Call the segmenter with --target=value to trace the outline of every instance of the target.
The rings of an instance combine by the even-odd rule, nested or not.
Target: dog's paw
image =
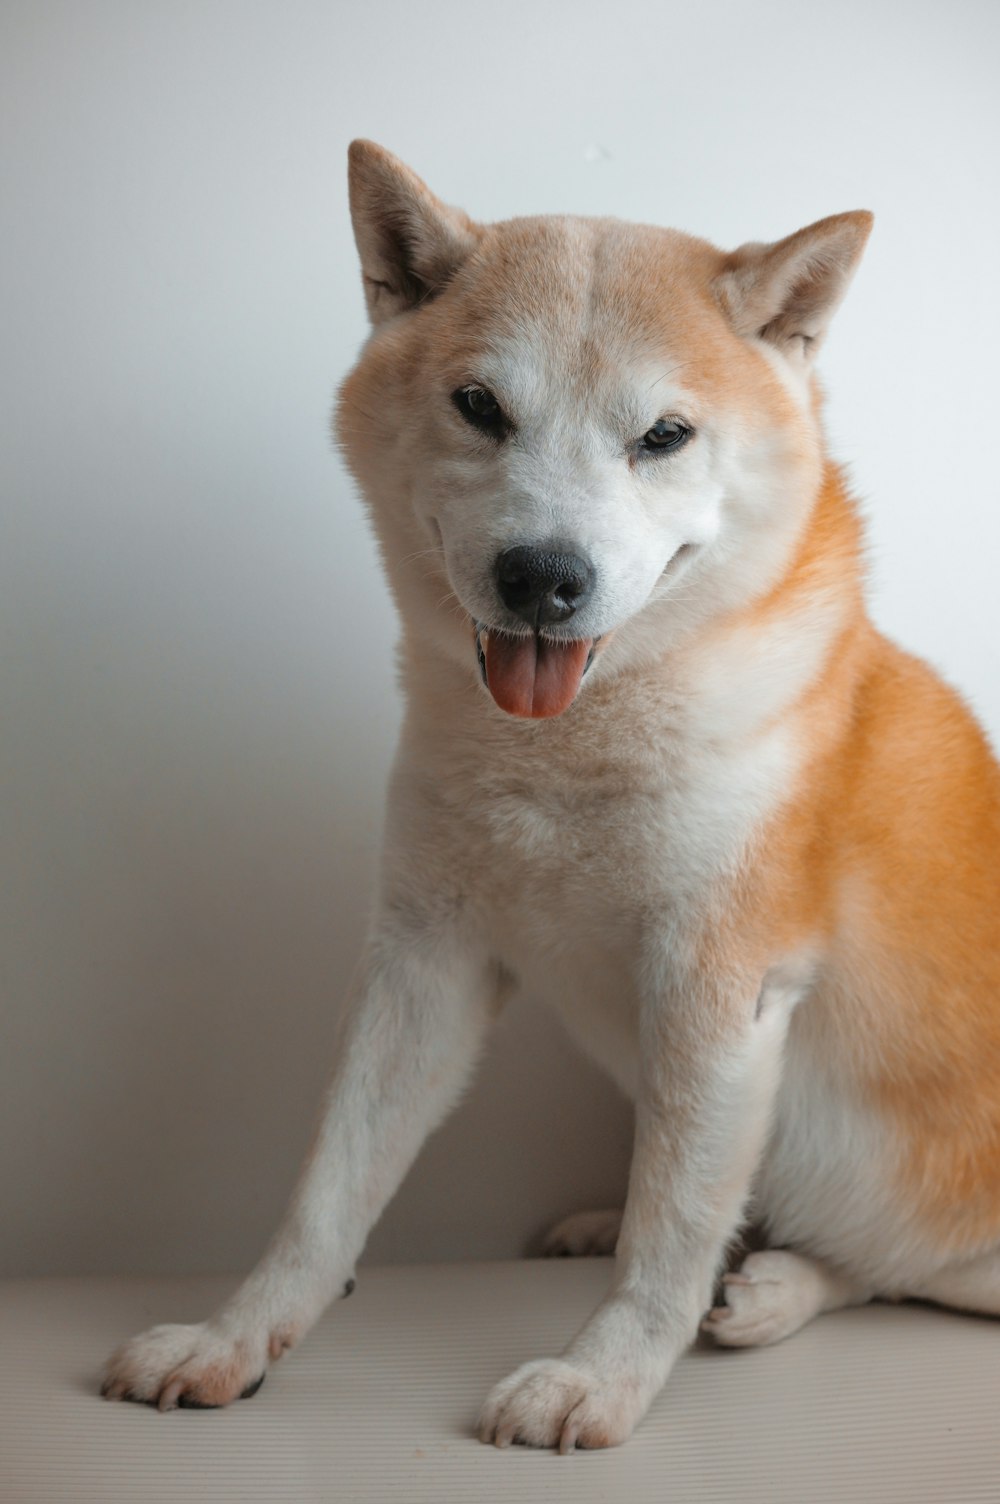
[[[617,1244],[622,1218],[622,1210],[607,1210],[574,1214],[562,1220],[549,1230],[543,1241],[542,1252],[546,1257],[606,1255],[613,1253]]]
[[[587,1372],[561,1360],[541,1360],[525,1364],[495,1387],[483,1407],[477,1428],[480,1441],[502,1447],[515,1443],[546,1448],[557,1447],[562,1454],[577,1448],[599,1448],[617,1445],[627,1440],[642,1412],[636,1386],[605,1384]]]
[[[133,1338],[117,1349],[106,1365],[101,1392],[105,1398],[130,1400],[154,1405],[161,1410],[176,1408],[217,1408],[239,1398],[250,1398],[262,1385],[269,1357],[277,1357],[286,1343],[279,1337],[226,1336],[207,1323],[196,1325],[160,1325]]]
[[[702,1327],[720,1345],[730,1347],[748,1347],[775,1343],[795,1332],[822,1309],[822,1274],[814,1263],[793,1253],[781,1250],[766,1250],[749,1254],[739,1272],[723,1275],[725,1305],[713,1308],[703,1320]]]

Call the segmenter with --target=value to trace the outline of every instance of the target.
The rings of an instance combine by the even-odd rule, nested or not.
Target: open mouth
[[[600,639],[589,638],[576,640],[543,637],[537,633],[515,637],[477,623],[475,630],[476,651],[483,681],[498,706],[509,714],[529,718],[545,718],[561,714],[573,702],[584,676],[592,665]]]

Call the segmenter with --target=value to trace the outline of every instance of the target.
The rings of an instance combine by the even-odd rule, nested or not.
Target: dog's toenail
[[[356,1282],[354,1278],[350,1278],[346,1282],[343,1288],[342,1294],[342,1298],[345,1298],[351,1295],[356,1286]]]

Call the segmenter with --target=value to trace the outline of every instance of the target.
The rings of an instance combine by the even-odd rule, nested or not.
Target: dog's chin
[[[574,701],[586,674],[592,666],[601,638],[572,639],[549,637],[535,632],[517,636],[477,623],[475,627],[475,645],[482,680],[498,707],[512,716],[534,719],[546,719],[562,714]]]

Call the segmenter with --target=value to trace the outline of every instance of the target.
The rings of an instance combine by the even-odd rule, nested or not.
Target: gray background
[[[866,205],[879,215],[871,250],[823,358],[833,452],[847,461],[871,519],[874,613],[889,632],[936,662],[968,695],[993,733],[1000,727],[996,377],[1000,8],[984,4],[866,3],[524,4],[96,3],[5,3],[0,20],[2,359],[0,890],[0,1273],[242,1269],[272,1230],[308,1137],[372,886],[382,792],[399,712],[391,659],[395,625],[359,506],[327,436],[330,401],[366,330],[346,206],[344,151],[353,134],[373,136],[409,160],[442,196],[485,218],[556,209],[664,221],[727,243],[776,237],[826,213]],[[504,1022],[471,1095],[428,1147],[369,1245],[376,1259],[516,1255],[554,1215],[620,1198],[627,1170],[630,1116],[609,1085],[571,1051],[536,999],[520,999]]]

